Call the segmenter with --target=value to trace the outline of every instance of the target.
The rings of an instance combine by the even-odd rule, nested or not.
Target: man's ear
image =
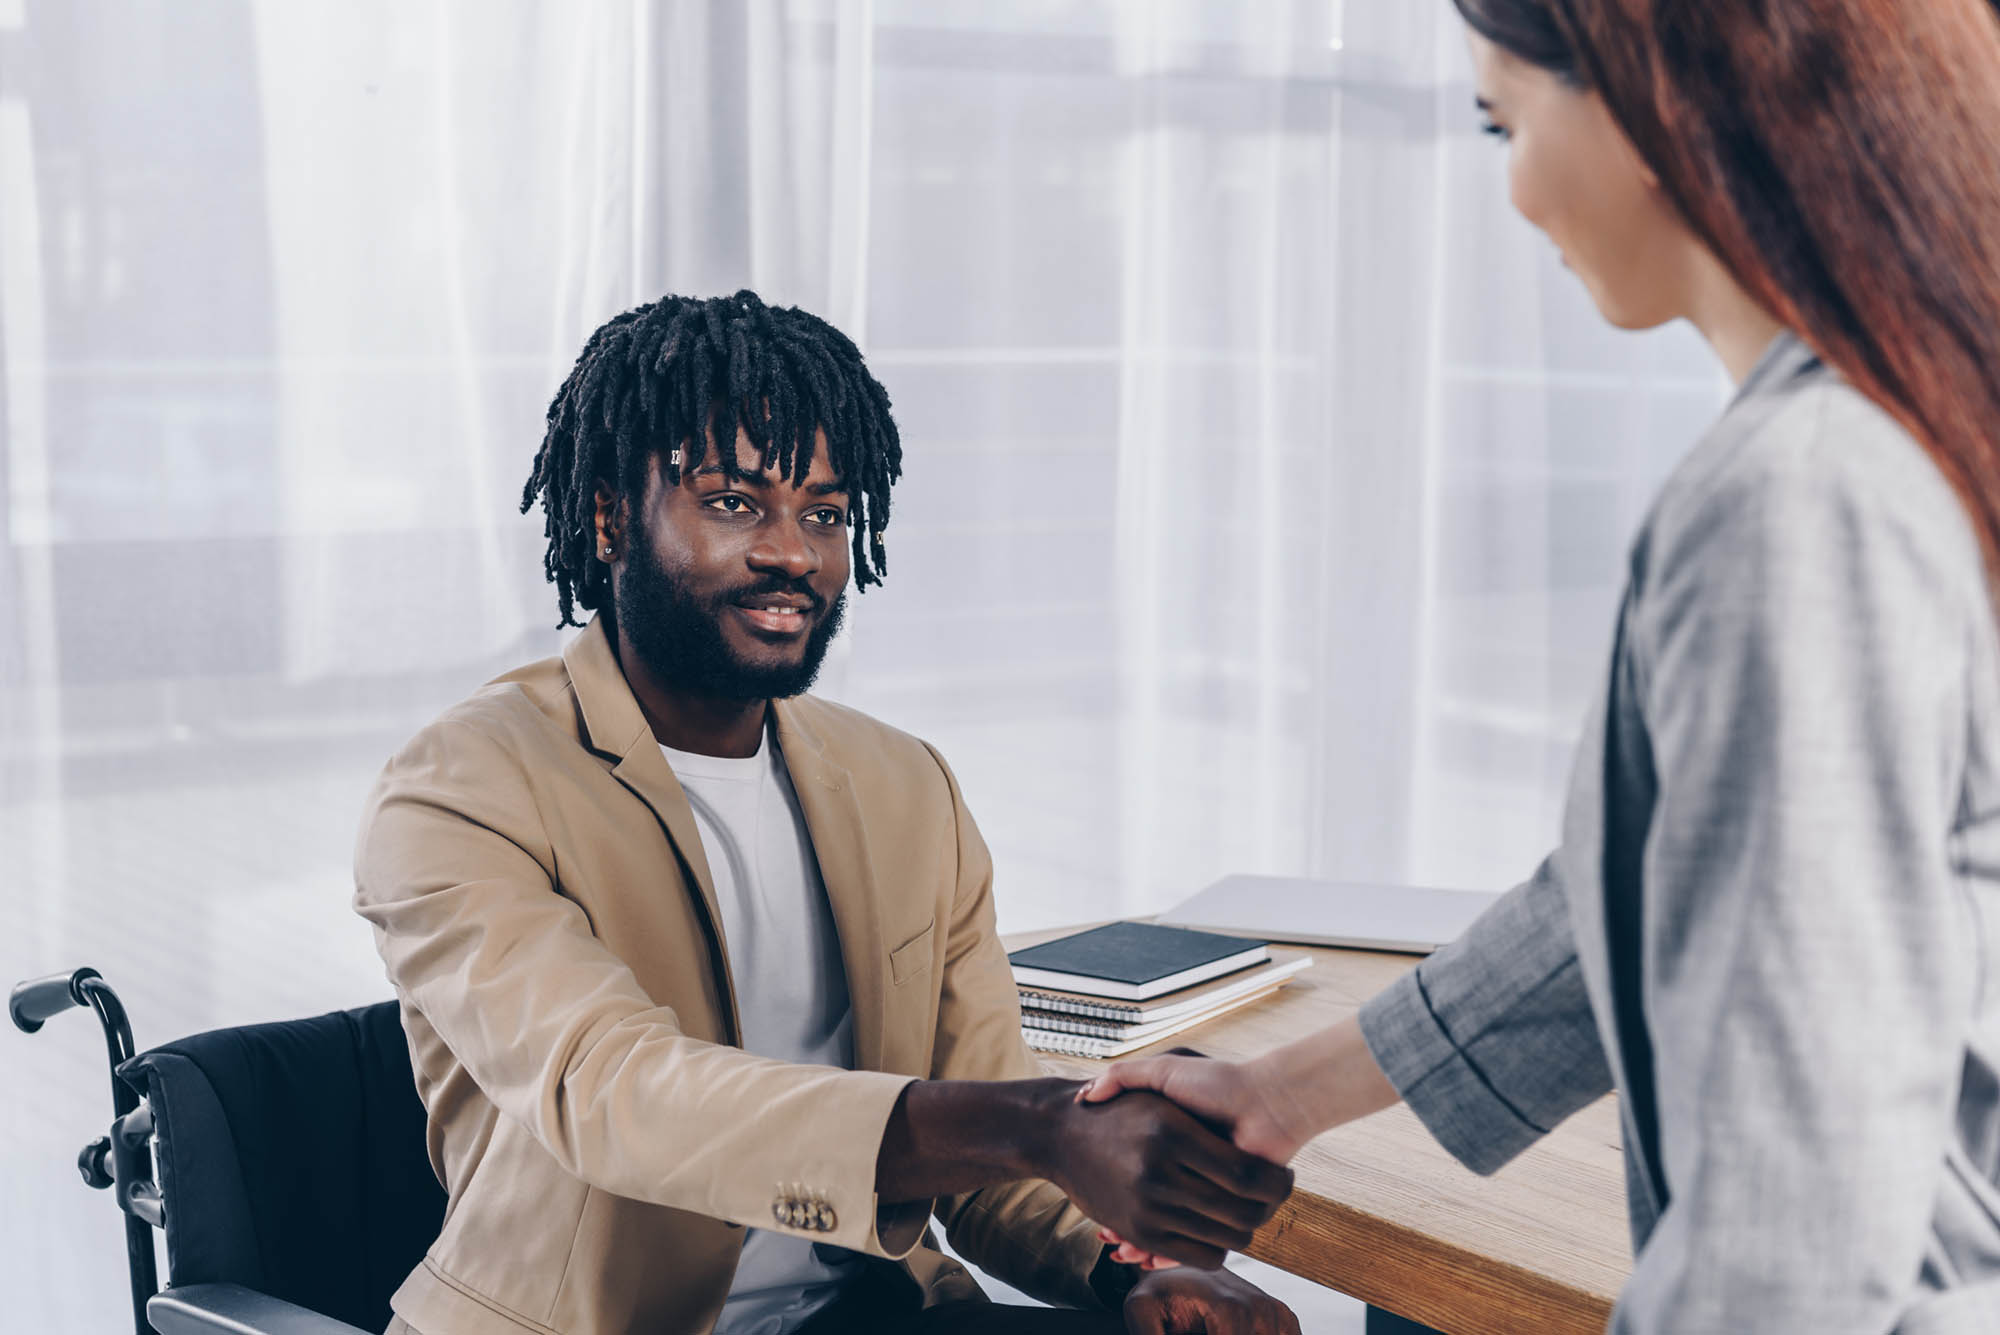
[[[596,556],[608,564],[623,558],[626,509],[623,499],[616,494],[607,482],[599,479],[594,492]]]

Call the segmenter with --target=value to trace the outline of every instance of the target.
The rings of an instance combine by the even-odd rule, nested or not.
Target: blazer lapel
[[[710,938],[711,954],[729,1009],[730,1031],[740,1045],[741,1029],[719,903],[689,801],[655,739],[613,653],[603,619],[596,618],[564,648],[563,658],[576,696],[585,747],[616,762],[610,773],[649,807],[668,836],[687,882],[701,903]]]
[[[856,1069],[883,1070],[886,1027],[885,943],[882,937],[879,895],[863,819],[851,775],[830,758],[793,700],[773,701],[779,745],[810,834],[840,940],[852,1010]]]

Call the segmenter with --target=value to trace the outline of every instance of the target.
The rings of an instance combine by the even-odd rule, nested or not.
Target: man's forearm
[[[907,1085],[886,1126],[877,1162],[876,1190],[885,1202],[921,1200],[975,1190],[1001,1182],[1048,1176],[1050,1128],[1073,1098],[1076,1083],[1053,1079],[1013,1081],[920,1081]]]

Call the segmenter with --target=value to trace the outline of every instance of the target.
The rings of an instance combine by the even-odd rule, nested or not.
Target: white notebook
[[[1285,980],[1265,980],[1255,989],[1230,995],[1199,1010],[1189,1011],[1157,1020],[1139,1023],[1127,1023],[1074,1016],[1069,1014],[1023,1010],[1023,1027],[1029,1029],[1123,1041],[1136,1040],[1146,1041],[1180,1032],[1264,998],[1277,990]]]
[[[1030,1050],[1102,1060],[1114,1060],[1160,1040],[1158,1035],[1126,1040],[1112,1040],[1027,1027],[1023,1029],[1024,1039]]]
[[[1158,923],[1262,940],[1426,954],[1457,938],[1500,897],[1497,893],[1275,877],[1239,875],[1224,878],[1157,918]]]
[[[1285,986],[1282,978],[1248,994],[1236,996],[1202,1011],[1148,1024],[1101,1026],[1111,1033],[1092,1033],[1090,1021],[1072,1021],[1064,1017],[1053,1017],[1042,1023],[1031,1013],[1024,1012],[1023,1036],[1030,1049],[1100,1059],[1116,1058],[1190,1030],[1269,997]]]

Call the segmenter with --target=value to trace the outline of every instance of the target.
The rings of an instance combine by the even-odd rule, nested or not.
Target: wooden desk
[[[1576,1115],[1492,1178],[1480,1178],[1453,1160],[1402,1106],[1325,1133],[1297,1157],[1295,1194],[1249,1248],[1252,1256],[1451,1335],[1497,1332],[1602,1334],[1631,1265],[1620,1136],[1614,1098],[1607,1098]],[[1184,1044],[1216,1057],[1246,1058],[1346,1016],[1414,963],[1412,956],[1314,948],[1315,965],[1270,998],[1145,1049],[1138,1056]],[[1087,1076],[1107,1063],[1045,1054],[1051,1072]],[[1060,934],[1042,931],[1008,939],[1012,949]]]

